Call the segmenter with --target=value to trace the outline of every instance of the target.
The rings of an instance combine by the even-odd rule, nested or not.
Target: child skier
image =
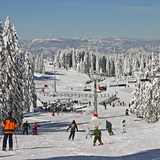
[[[22,127],[23,129],[23,133],[22,134],[24,135],[25,131],[28,136],[28,127],[30,130],[30,126],[27,120],[23,125]]]
[[[98,128],[98,126],[95,126],[94,128],[94,132],[90,135],[94,135],[95,137],[94,136],[93,146],[97,145],[96,144],[97,139],[99,141],[99,145],[103,145],[102,141],[101,140],[101,132]]]
[[[33,134],[34,135],[38,135],[38,127],[40,127],[40,125],[37,125],[36,121],[33,125],[34,126],[32,130]]]
[[[128,116],[130,114],[128,113],[129,111],[127,108],[126,110],[125,115]]]
[[[126,121],[125,118],[122,122],[122,133],[126,133]]]
[[[93,137],[91,135],[90,128],[87,126],[85,130],[86,132],[86,139],[89,137]]]

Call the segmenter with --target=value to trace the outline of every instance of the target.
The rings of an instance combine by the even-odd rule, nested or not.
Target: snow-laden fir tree
[[[2,104],[3,100],[2,95],[2,70],[1,72],[2,65],[1,67],[2,63],[1,63],[0,64],[0,118],[1,116],[0,121],[1,124],[3,117],[3,108]],[[0,62],[1,62],[1,54],[2,56],[4,53],[4,45],[3,36],[2,38],[3,29],[1,21],[0,22]]]
[[[24,94],[25,94],[24,90],[25,82],[24,84],[25,74],[25,64],[24,66],[25,59],[24,55],[19,46],[18,42],[18,38],[15,27],[11,27],[11,26],[9,18],[8,16],[5,22],[4,30],[1,24],[0,25],[0,56],[1,76],[0,82],[1,86],[1,111],[3,111],[4,112],[0,115],[2,119],[6,117],[8,112],[9,111],[13,111],[15,117],[18,121],[21,124],[23,116],[23,111],[25,110],[24,105]],[[33,74],[32,76],[32,82],[33,80]]]
[[[5,51],[1,54],[1,65],[2,85],[2,97],[3,101],[2,103],[3,111],[6,115],[7,112],[12,110],[13,111],[15,116],[20,124],[23,117],[22,115],[23,107],[23,76],[24,70],[23,65],[21,59],[21,52],[19,48],[17,34],[14,26],[12,29],[9,18],[8,16],[5,22],[5,26],[3,32],[4,47]]]
[[[139,81],[136,85],[135,89],[132,94],[132,103],[133,103],[131,107],[131,111],[139,117],[141,117],[147,121],[148,122],[157,122],[160,118],[160,82],[160,78],[152,78],[154,79],[149,82],[143,82]]]
[[[45,69],[44,62],[43,55],[41,55],[39,56],[38,54],[35,60],[35,72],[39,73],[44,74]]]
[[[24,81],[24,110],[29,111],[33,111],[34,107],[36,107],[37,98],[36,93],[35,85],[33,80],[34,72],[34,59],[32,55],[31,57],[31,54],[26,53],[25,58],[25,73],[24,78],[25,76]]]

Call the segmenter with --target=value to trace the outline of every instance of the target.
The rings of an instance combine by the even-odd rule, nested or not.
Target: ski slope
[[[104,106],[98,104],[98,119],[93,118],[93,113],[88,112],[78,113],[74,112],[62,113],[54,116],[49,112],[24,113],[24,123],[27,119],[31,126],[36,122],[40,125],[39,130],[39,135],[32,135],[30,130],[28,135],[21,135],[20,131],[13,135],[14,147],[14,151],[0,151],[0,159],[5,160],[76,160],[156,160],[160,159],[160,132],[160,126],[159,122],[153,124],[149,124],[129,113],[129,116],[125,116],[125,111],[128,106],[134,86],[134,84],[126,88],[118,87],[108,88],[106,92],[108,94],[113,94],[118,91],[119,101],[123,101],[128,105],[126,106],[120,106],[116,103],[115,107],[108,105],[106,110],[104,110]],[[73,71],[57,70],[56,74],[57,86],[57,91],[66,91],[70,92],[72,87],[74,92],[79,92],[83,93],[83,87],[88,78],[85,74],[81,74]],[[45,74],[42,78],[35,80],[38,96],[43,101],[49,102],[53,101],[57,98],[44,95],[38,91],[46,84],[48,85],[47,92],[53,92],[53,74],[49,74],[53,72],[52,66],[47,65],[46,70],[48,74]],[[98,146],[98,141],[96,146],[92,146],[94,137],[86,139],[86,134],[85,130],[87,126],[92,130],[97,123],[102,133],[102,140],[104,144],[103,146]],[[69,134],[66,129],[74,119],[77,123],[79,131],[75,135],[75,141],[68,140]],[[112,122],[114,136],[109,136],[109,135],[105,128],[105,120]],[[127,133],[121,133],[121,123],[124,118],[127,123]],[[98,99],[99,102],[104,99],[103,97]],[[93,98],[88,100],[93,104]],[[107,84],[111,79],[106,79]],[[43,75],[39,75],[40,78]]]

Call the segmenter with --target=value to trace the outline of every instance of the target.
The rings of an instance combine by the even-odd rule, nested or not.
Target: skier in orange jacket
[[[9,150],[13,150],[13,134],[15,130],[18,126],[18,124],[16,120],[12,117],[12,112],[8,112],[8,117],[3,121],[2,125],[4,134],[3,143],[2,150],[5,151],[6,151],[7,142],[8,136],[9,138]]]

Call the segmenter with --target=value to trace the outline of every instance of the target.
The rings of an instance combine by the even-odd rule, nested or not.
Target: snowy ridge
[[[52,57],[58,51],[62,49],[72,48],[79,49],[87,49],[89,48],[90,50],[95,52],[98,49],[99,52],[107,54],[112,54],[116,53],[121,54],[135,53],[135,51],[142,52],[146,52],[150,53],[153,52],[157,53],[159,49],[160,40],[147,40],[135,39],[116,37],[103,38],[99,39],[93,38],[89,38],[85,37],[87,38],[74,38],[66,39],[58,38],[29,40],[22,40],[20,41],[21,47],[25,50],[34,54],[44,54],[44,56]]]

